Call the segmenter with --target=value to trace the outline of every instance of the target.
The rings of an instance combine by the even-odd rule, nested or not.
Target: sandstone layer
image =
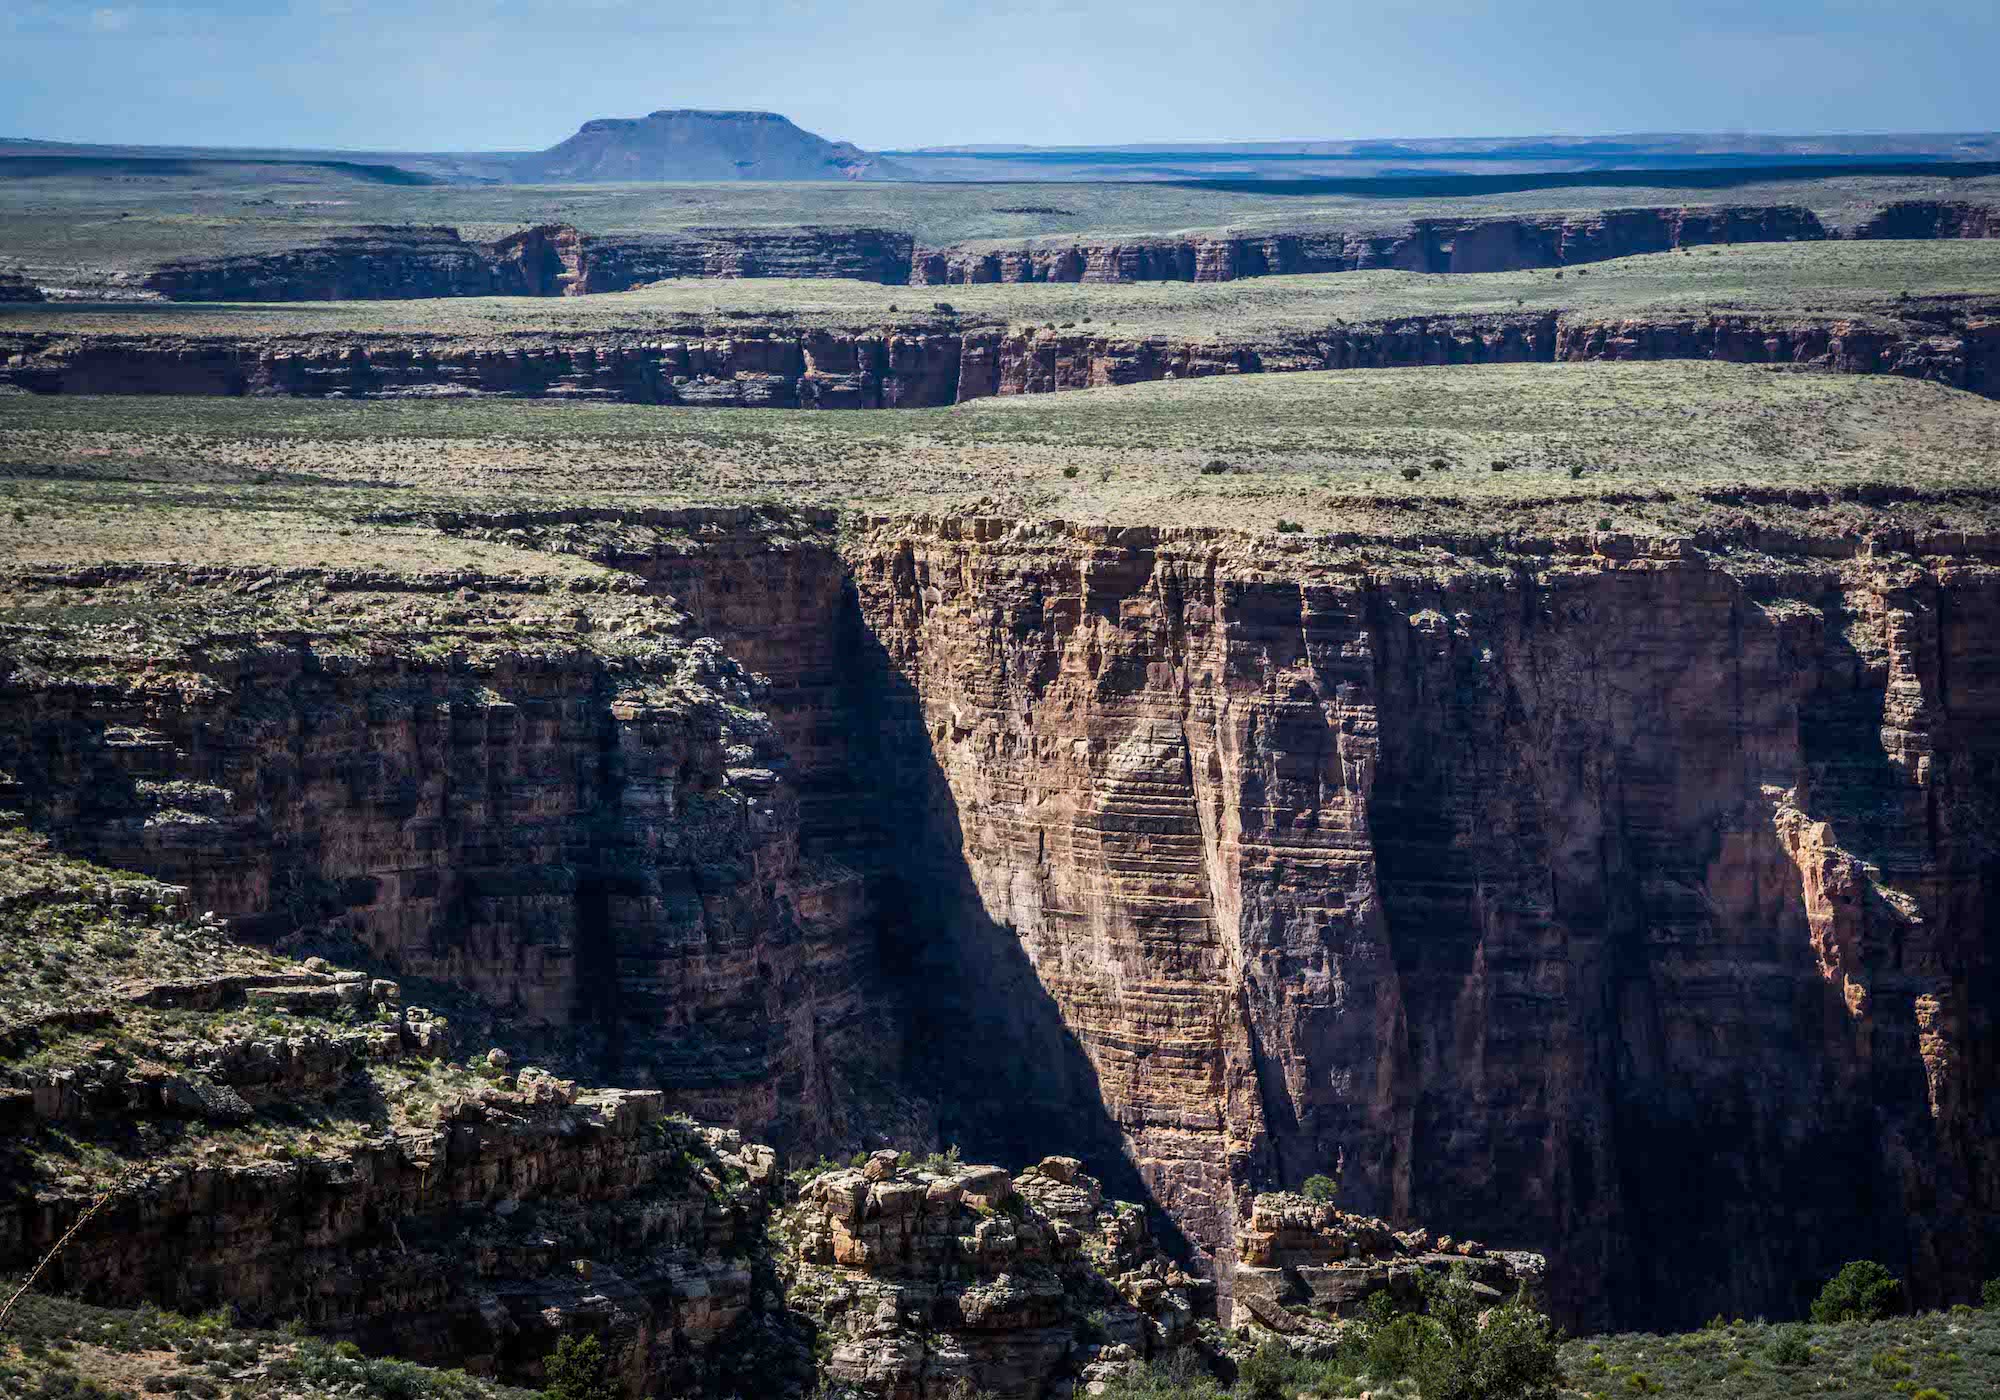
[[[808,331],[756,324],[643,333],[530,333],[495,338],[387,333],[244,338],[0,331],[0,382],[39,393],[340,396],[374,398],[459,394],[708,406],[790,408],[923,408],[976,399],[1228,374],[1411,366],[1601,360],[1711,360],[1919,378],[1986,395],[2000,394],[2000,303],[1968,297],[1913,300],[1878,318],[1830,319],[1770,314],[1659,314],[1613,319],[1572,313],[1404,317],[1271,335],[1248,332],[1235,340],[1128,336],[1083,330],[1009,330],[944,322],[902,329]]]

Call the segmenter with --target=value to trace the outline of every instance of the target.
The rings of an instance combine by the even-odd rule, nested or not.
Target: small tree
[[[1429,1291],[1428,1312],[1430,1324],[1412,1367],[1423,1400],[1537,1400],[1554,1394],[1562,1379],[1558,1349],[1558,1336],[1552,1323],[1521,1294],[1482,1317],[1483,1302],[1470,1276],[1461,1268]]]
[[[1814,1322],[1826,1324],[1882,1319],[1902,1310],[1902,1285],[1884,1266],[1872,1261],[1860,1260],[1848,1263],[1824,1288],[1812,1306],[1811,1315]]]
[[[1985,1309],[2000,1311],[2000,1277],[1985,1282],[1982,1292],[1982,1302]]]
[[[601,1344],[594,1334],[580,1336],[566,1335],[560,1338],[556,1348],[545,1360],[546,1386],[542,1393],[545,1400],[617,1400],[617,1389],[605,1378],[606,1361]]]
[[[1314,1174],[1307,1177],[1302,1184],[1301,1192],[1307,1199],[1317,1203],[1326,1204],[1332,1203],[1337,1198],[1338,1186],[1333,1179],[1323,1174]]]
[[[1239,1367],[1235,1393],[1246,1400],[1285,1400],[1293,1365],[1290,1351],[1281,1340],[1271,1338],[1264,1341]]]

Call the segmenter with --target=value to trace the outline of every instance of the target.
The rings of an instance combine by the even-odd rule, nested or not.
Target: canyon
[[[2000,392],[2000,300],[1975,296],[1907,298],[1879,315],[1832,318],[1776,312],[1651,313],[1609,317],[1587,312],[1406,316],[1331,325],[1315,330],[1191,338],[1072,329],[962,325],[953,317],[893,328],[802,330],[779,321],[596,332],[357,332],[258,336],[0,329],[0,383],[43,394],[295,395],[388,398],[456,394],[698,406],[865,409],[938,407],[977,399],[1229,374],[1414,366],[1601,361],[1702,360],[1917,378],[1991,397]]]
[[[799,517],[737,510],[454,513],[444,532],[542,560],[590,559],[605,577],[529,587],[489,573],[423,581],[325,570],[131,564],[15,577],[55,626],[7,633],[0,760],[28,822],[80,856],[170,880],[248,939],[332,930],[407,988],[456,984],[528,1041],[794,1154],[895,1142],[1006,1164],[1071,1154],[1116,1197],[1149,1203],[1160,1248],[1229,1307],[1240,1270],[1270,1257],[1256,1193],[1336,1171],[1351,1209],[1547,1252],[1549,1301],[1574,1326],[1793,1309],[1803,1284],[1862,1254],[1887,1261],[1922,1303],[1960,1296],[1996,1259],[1995,817],[2000,541],[1967,527],[1802,532],[1746,523],[1689,538],[1488,536],[1327,552],[1228,531],[947,516]],[[63,610],[162,595],[220,610],[211,641],[138,641]],[[345,631],[343,599],[415,618],[409,644]],[[544,607],[543,642],[527,646],[486,613],[510,598]]]

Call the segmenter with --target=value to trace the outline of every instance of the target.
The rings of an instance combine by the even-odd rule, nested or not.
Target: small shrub
[[[1808,1364],[1813,1358],[1807,1328],[1802,1324],[1793,1324],[1779,1330],[1776,1336],[1767,1348],[1767,1355],[1774,1365],[1784,1368],[1795,1368]]]
[[[1881,1265],[1872,1261],[1862,1260],[1849,1263],[1826,1285],[1811,1308],[1812,1321],[1824,1324],[1879,1320],[1902,1310],[1902,1287],[1900,1282]]]
[[[1553,1395],[1562,1380],[1557,1333],[1552,1323],[1519,1294],[1481,1319],[1482,1303],[1469,1275],[1459,1268],[1445,1281],[1432,1287],[1427,1303],[1429,1320],[1413,1369],[1423,1400],[1534,1400]],[[1650,1393],[1651,1382],[1640,1376],[1639,1393]]]
[[[581,1336],[565,1335],[545,1361],[547,1384],[543,1392],[544,1400],[616,1400],[616,1389],[605,1378],[605,1359],[600,1341],[593,1333]]]
[[[2000,1310],[2000,1278],[1995,1278],[1986,1282],[1983,1286],[1982,1293],[1982,1303],[1985,1308],[1991,1310]]]
[[[1066,466],[1063,470],[1063,474],[1066,479],[1076,479],[1079,475],[1080,470],[1076,465]]]
[[[1291,534],[1302,533],[1305,527],[1301,523],[1284,519],[1279,519],[1275,527],[1277,532],[1281,534]]]
[[[1868,1364],[1871,1374],[1883,1380],[1896,1380],[1908,1377],[1912,1371],[1910,1364],[1898,1350],[1887,1349],[1875,1352],[1870,1358]]]
[[[1301,1192],[1308,1200],[1324,1204],[1333,1202],[1337,1196],[1338,1190],[1337,1183],[1331,1178],[1323,1174],[1314,1174],[1307,1177],[1301,1186]]]
[[[1246,1400],[1288,1400],[1286,1383],[1291,1367],[1290,1351],[1283,1343],[1274,1338],[1267,1340],[1240,1365],[1235,1392]]]
[[[1218,475],[1228,473],[1231,469],[1230,464],[1224,460],[1217,459],[1208,462],[1202,466],[1201,473],[1205,475]]]
[[[1402,467],[1400,474],[1405,481],[1416,481],[1422,474],[1422,468],[1414,465]]]

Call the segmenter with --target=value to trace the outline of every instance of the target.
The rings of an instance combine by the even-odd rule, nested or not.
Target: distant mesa
[[[847,142],[834,142],[804,130],[777,112],[667,109],[639,118],[603,118],[586,121],[573,136],[548,150],[516,158],[511,172],[516,180],[548,183],[692,180],[881,180],[909,178],[907,170]]]

